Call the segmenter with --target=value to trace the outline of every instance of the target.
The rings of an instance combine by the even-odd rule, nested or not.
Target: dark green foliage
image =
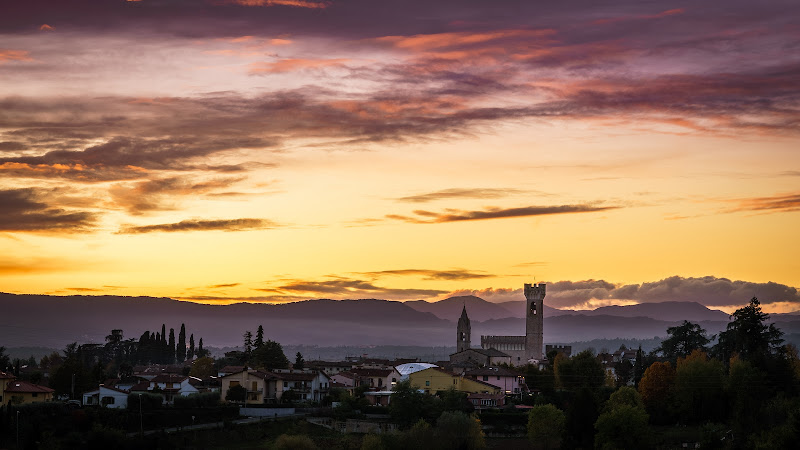
[[[678,359],[673,393],[674,415],[683,424],[700,424],[708,422],[716,422],[724,419],[726,411],[725,398],[723,387],[724,381],[724,366],[721,361],[714,359],[708,360],[704,352],[696,351],[687,357]]]
[[[566,399],[566,442],[567,446],[589,448],[593,447],[594,433],[594,426],[599,414],[599,403],[596,392],[588,388],[582,388]]]
[[[229,401],[235,401],[244,402],[246,394],[246,389],[240,385],[231,386],[226,393],[225,399]]]
[[[252,353],[250,361],[254,366],[269,369],[283,369],[288,368],[289,362],[285,355],[281,346],[278,342],[268,340],[260,347],[254,351]]]
[[[187,349],[186,344],[186,335],[185,324],[181,324],[181,326],[178,337],[178,341],[176,347],[176,359],[178,362],[182,362],[186,360],[186,353]]]
[[[203,348],[203,341],[202,336],[199,340],[198,347],[196,354],[197,357],[199,358],[203,357],[208,356],[208,352],[207,350]]]
[[[655,351],[660,353],[666,358],[674,363],[680,357],[686,357],[696,350],[706,352],[708,343],[715,337],[710,338],[706,336],[706,331],[698,325],[684,320],[681,325],[667,328],[668,338],[663,340],[661,344]]]
[[[596,389],[603,385],[605,378],[605,372],[601,364],[589,350],[585,350],[570,358],[559,358],[555,368],[556,378],[563,389],[574,390],[585,388]]]
[[[542,392],[545,396],[551,396],[555,390],[556,380],[554,371],[552,365],[549,365],[541,370],[535,365],[529,364],[523,368],[526,384],[531,391],[538,390]]]
[[[174,399],[173,404],[175,408],[201,408],[218,406],[220,402],[220,393],[216,392],[208,392],[204,393],[198,393],[187,396],[176,396]]]
[[[597,432],[595,439],[595,447],[601,449],[636,450],[650,448],[652,444],[652,438],[650,428],[648,424],[648,415],[642,408],[626,404],[622,404],[614,407],[600,415],[595,424]]]
[[[193,334],[190,334],[189,342],[189,346],[187,354],[187,359],[192,360],[190,359],[194,359],[195,355],[195,350],[196,350],[194,337]]]
[[[714,352],[721,360],[726,361],[737,353],[743,359],[749,361],[759,367],[765,367],[769,358],[777,355],[783,342],[781,337],[783,333],[772,324],[766,325],[769,315],[762,312],[758,299],[753,297],[748,305],[735,311],[732,316],[732,320],[728,325],[726,330],[720,333],[718,343],[714,348]]]
[[[167,352],[167,358],[168,364],[173,364],[175,361],[175,355],[176,345],[174,329],[170,328]]]
[[[263,345],[264,341],[264,330],[262,325],[259,325],[258,329],[257,330],[255,339],[253,343],[254,347],[257,348]]]
[[[564,435],[566,418],[564,412],[557,408],[551,404],[538,405],[531,409],[528,415],[527,432],[528,437],[534,447],[546,450],[559,448]]]
[[[480,422],[476,419],[460,411],[445,411],[439,417],[436,422],[435,433],[435,437],[442,449],[480,449],[486,447],[481,428]]]
[[[159,394],[147,393],[133,393],[128,395],[127,408],[130,411],[139,411],[141,402],[141,409],[144,411],[149,411],[161,409],[163,405],[163,396]]]
[[[437,397],[418,392],[407,379],[396,384],[393,390],[389,407],[390,417],[402,427],[409,427],[421,420],[431,423],[442,413],[442,401]]]
[[[279,436],[275,443],[273,448],[276,450],[315,450],[319,448],[317,446],[312,439],[307,436],[299,435],[290,435],[284,434]]]
[[[303,355],[299,352],[297,352],[295,356],[295,362],[293,366],[294,369],[298,369],[302,370],[304,367],[304,360]]]
[[[615,365],[616,382],[616,387],[620,387],[627,386],[628,382],[632,380],[634,372],[634,364],[627,359],[623,359]]]
[[[467,400],[467,393],[458,391],[451,387],[451,388],[445,391],[441,391],[437,392],[437,396],[442,400],[442,407],[444,411],[458,411],[466,413],[471,413],[475,410],[473,404]]]
[[[250,331],[246,331],[243,336],[243,346],[245,355],[248,357],[250,356],[253,350],[253,347],[252,334]]]

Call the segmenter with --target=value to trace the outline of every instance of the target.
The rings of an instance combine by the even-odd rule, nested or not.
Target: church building
[[[531,360],[543,360],[543,303],[546,287],[544,283],[537,284],[524,284],[524,293],[526,300],[526,332],[524,336],[481,336],[481,349],[471,349],[471,328],[465,306],[458,322],[457,331],[457,352],[450,357],[452,363],[463,363],[465,358],[471,361],[476,357],[485,356],[485,358],[477,358],[480,365],[491,365],[501,358],[513,365],[525,365]]]

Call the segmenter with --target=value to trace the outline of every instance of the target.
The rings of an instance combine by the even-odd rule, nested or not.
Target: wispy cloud
[[[495,275],[479,271],[472,271],[464,269],[439,270],[419,269],[397,269],[395,270],[388,270],[369,272],[360,272],[359,274],[372,277],[395,276],[416,276],[423,277],[424,280],[464,280],[486,278],[494,277]]]
[[[263,219],[244,218],[240,219],[218,220],[186,220],[176,223],[136,226],[124,226],[118,232],[118,234],[139,234],[159,232],[181,232],[204,231],[245,231],[260,230],[274,228],[278,226],[275,222]]]
[[[295,296],[299,294],[320,298],[344,299],[373,298],[396,300],[402,300],[426,298],[433,297],[445,293],[446,291],[434,289],[393,288],[378,286],[369,281],[345,277],[329,277],[329,279],[319,281],[301,280],[288,280],[279,286],[261,289],[255,289],[264,292],[269,292],[279,296],[286,295]]]
[[[181,196],[194,196],[213,192],[221,189],[225,189],[245,179],[241,177],[217,178],[201,181],[193,177],[184,176],[155,179],[138,182],[131,185],[117,184],[108,189],[114,203],[124,208],[131,214],[138,215],[151,211],[176,209],[176,205],[172,204],[175,198]]]
[[[397,198],[400,202],[423,203],[435,201],[461,198],[474,199],[491,199],[500,198],[525,193],[529,191],[510,188],[451,188],[433,192]]]
[[[754,212],[772,213],[787,212],[795,212],[800,211],[800,193],[792,193],[766,197],[759,197],[731,200],[736,206],[728,210],[728,212],[741,212],[745,211]]]
[[[91,212],[61,208],[47,202],[52,199],[52,191],[30,188],[0,190],[0,231],[19,232],[45,232],[76,233],[90,231],[96,225],[97,215]]]
[[[438,223],[494,219],[552,215],[595,212],[606,211],[621,208],[617,206],[604,206],[593,204],[577,204],[575,205],[537,206],[510,208],[493,207],[478,211],[469,211],[449,209],[442,212],[434,212],[422,210],[414,211],[415,216],[408,216],[392,214],[385,218],[412,223]]]

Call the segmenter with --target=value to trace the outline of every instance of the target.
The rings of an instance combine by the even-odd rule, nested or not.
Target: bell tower
[[[471,346],[471,328],[470,321],[467,315],[466,309],[464,304],[461,316],[458,321],[457,330],[457,352],[461,352],[470,348]]]
[[[538,284],[524,284],[524,293],[526,300],[526,325],[525,354],[528,359],[542,360],[543,338],[543,300],[545,296],[546,285],[543,282]]]

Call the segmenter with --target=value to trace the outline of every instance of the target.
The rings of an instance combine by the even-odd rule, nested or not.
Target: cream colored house
[[[53,400],[53,396],[54,390],[49,388],[24,381],[17,381],[12,379],[6,381],[3,391],[3,404],[22,404],[38,402],[49,402]]]

